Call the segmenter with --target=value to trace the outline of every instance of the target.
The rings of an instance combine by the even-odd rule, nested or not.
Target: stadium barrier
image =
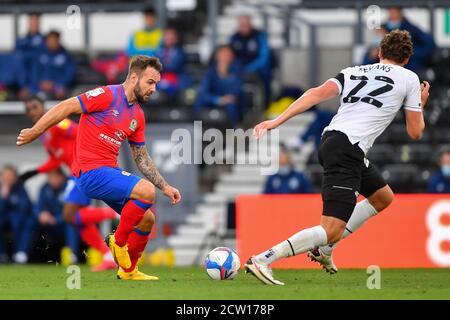
[[[397,194],[390,207],[371,219],[357,232],[342,241],[336,248],[334,254],[334,261],[339,268],[366,268],[371,265],[387,268],[413,268],[450,267],[450,194],[442,195],[418,194]],[[302,229],[317,225],[321,218],[322,206],[321,197],[318,193],[313,195],[249,195],[239,196],[236,201],[236,226],[237,248],[242,264],[252,255],[259,253],[284,240]],[[311,263],[305,254],[278,261],[273,264],[273,268],[318,268],[317,264]]]

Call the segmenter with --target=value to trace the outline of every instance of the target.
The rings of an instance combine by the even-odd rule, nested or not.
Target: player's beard
[[[134,93],[136,97],[137,102],[141,104],[146,103],[149,101],[150,95],[146,96],[142,93],[142,90],[138,83],[134,88]]]

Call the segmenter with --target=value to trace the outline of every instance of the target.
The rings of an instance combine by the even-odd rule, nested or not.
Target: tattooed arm
[[[155,186],[162,191],[165,195],[171,199],[173,204],[179,202],[181,198],[179,191],[175,188],[169,185],[161,175],[155,165],[153,161],[149,155],[147,150],[145,146],[130,144],[132,156],[138,168],[143,175]]]
[[[153,161],[149,155],[145,145],[143,146],[130,144],[131,149],[133,158],[138,168],[143,175],[159,189],[162,190],[168,185],[164,178],[162,177]]]

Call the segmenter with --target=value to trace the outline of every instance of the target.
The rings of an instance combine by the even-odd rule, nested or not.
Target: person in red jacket
[[[111,269],[115,269],[117,266],[96,225],[98,223],[106,219],[113,219],[117,216],[115,212],[109,208],[98,208],[90,206],[90,199],[81,191],[77,187],[73,179],[69,179],[65,192],[64,218],[67,223],[74,224],[80,232],[80,236],[86,244],[96,249],[103,254],[103,262],[99,265],[94,267],[91,271],[101,271]],[[49,156],[48,160],[37,168],[26,172],[20,176],[20,180],[25,181],[35,175],[41,173],[45,173],[65,165],[70,168],[72,164],[74,156],[74,147],[77,135],[78,124],[70,119],[66,118],[51,128],[39,138],[43,144]],[[37,96],[33,96],[25,101],[26,115],[35,124],[45,113],[44,101]]]

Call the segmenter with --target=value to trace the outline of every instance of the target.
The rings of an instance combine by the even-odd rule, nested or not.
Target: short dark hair
[[[398,63],[403,63],[406,59],[410,58],[413,53],[413,45],[410,34],[408,31],[396,29],[384,35],[380,45],[381,55],[383,59],[388,59]]]
[[[51,36],[57,36],[55,37],[60,38],[60,32],[56,30],[50,30],[47,34],[46,36],[48,37]]]
[[[156,12],[154,8],[152,7],[148,7],[146,8],[145,8],[143,12],[144,14],[145,15],[156,16]]]
[[[163,71],[162,70],[162,65],[158,58],[144,55],[138,55],[134,56],[130,59],[129,64],[128,77],[134,72],[138,74],[139,77],[143,71],[147,69],[147,67],[150,67],[154,69],[159,72]]]
[[[31,102],[35,102],[35,101],[41,104],[44,104],[44,100],[40,97],[37,95],[32,95],[30,96],[24,100],[24,103],[27,104]]]

